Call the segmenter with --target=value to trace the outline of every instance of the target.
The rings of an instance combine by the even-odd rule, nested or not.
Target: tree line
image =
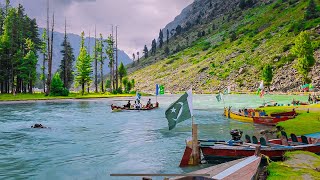
[[[15,8],[10,6],[10,0],[6,0],[6,5],[0,5],[0,93],[33,93],[33,88],[36,81],[41,81],[43,88],[43,92],[47,95],[69,95],[69,90],[73,84],[77,87],[81,87],[82,95],[87,87],[88,93],[92,84],[94,81],[95,92],[99,91],[104,93],[108,87],[110,92],[122,92],[122,84],[124,84],[126,93],[130,91],[134,85],[134,80],[130,81],[124,78],[127,74],[124,66],[122,62],[118,68],[117,56],[114,37],[110,34],[105,41],[101,33],[97,39],[95,31],[95,44],[92,56],[84,43],[84,32],[81,33],[81,46],[79,56],[75,57],[65,28],[65,34],[63,42],[61,43],[62,49],[60,53],[63,55],[58,71],[52,75],[52,67],[54,20],[54,13],[52,17],[51,31],[49,31],[49,5],[47,8],[47,28],[43,30],[43,34],[39,37],[36,19],[32,19],[25,14],[23,6],[20,4]],[[106,59],[109,60],[108,66],[110,70],[109,74],[109,78],[105,83],[104,66]],[[42,60],[40,76],[37,73],[37,63]],[[98,76],[100,76],[100,89],[99,86]]]

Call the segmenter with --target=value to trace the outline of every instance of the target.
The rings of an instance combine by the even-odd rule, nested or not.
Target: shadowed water
[[[127,179],[142,179],[129,177],[110,177],[109,173],[183,173],[200,168],[178,168],[185,146],[185,139],[191,136],[191,120],[180,123],[174,130],[169,131],[164,114],[165,110],[174,100],[178,99],[179,95],[167,95],[158,97],[160,108],[153,111],[140,111],[111,113],[110,104],[124,104],[127,98],[53,102],[45,102],[10,104],[0,104],[0,179]],[[195,123],[199,124],[199,139],[215,139],[226,140],[230,139],[229,130],[239,128],[249,135],[258,134],[265,126],[239,122],[228,119],[222,116],[224,103],[218,103],[213,95],[194,95],[194,107]],[[230,95],[225,98],[225,106],[231,105],[235,108],[252,107],[262,104],[263,100],[254,95]],[[281,103],[287,104],[292,100],[292,96],[268,96],[265,100],[277,100]],[[40,123],[52,129],[33,129],[29,127],[36,123]],[[294,98],[306,101],[306,97],[298,96]],[[146,103],[148,97],[143,97],[142,101]]]

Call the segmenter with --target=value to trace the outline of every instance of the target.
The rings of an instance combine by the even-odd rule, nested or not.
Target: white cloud
[[[111,33],[111,24],[117,25],[119,27],[118,31],[119,39],[119,48],[125,50],[130,57],[133,52],[141,51],[144,45],[150,46],[152,39],[157,38],[160,28],[162,28],[171,21],[180,13],[182,9],[192,2],[194,0],[51,0],[51,11],[55,12],[56,27],[55,29],[60,32],[64,32],[64,19],[67,18],[68,26],[67,25],[68,32],[72,33],[79,34],[84,30],[87,36],[90,30],[92,36],[94,32],[94,26],[96,25],[98,33],[102,33],[105,37]],[[37,18],[39,26],[44,27],[46,26],[46,0],[12,0],[13,5],[16,6],[19,2],[24,6],[28,15]]]

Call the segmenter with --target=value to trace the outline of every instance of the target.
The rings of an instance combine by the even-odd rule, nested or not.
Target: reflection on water
[[[0,104],[0,178],[7,179],[126,179],[133,178],[110,178],[109,173],[177,173],[188,172],[200,167],[186,168],[178,168],[185,146],[185,139],[191,135],[191,120],[182,122],[172,131],[168,130],[167,121],[164,116],[165,109],[175,100],[179,99],[177,95],[159,96],[160,108],[153,111],[143,111],[112,113],[110,109],[111,104],[122,105],[125,101],[117,101],[123,98],[76,101],[23,103],[17,104]],[[195,123],[199,124],[199,139],[215,139],[226,140],[230,139],[229,130],[234,129],[241,129],[246,134],[259,136],[260,130],[265,129],[265,126],[239,122],[228,119],[222,116],[223,110],[223,103],[218,103],[213,95],[194,95],[194,107]],[[263,100],[253,95],[230,95],[225,98],[225,106],[231,105],[235,108],[252,107],[262,104]],[[264,101],[277,100],[281,103],[288,103],[293,97],[283,96],[270,96]],[[31,129],[30,126],[36,123],[40,123],[52,129]],[[305,101],[306,97],[294,97],[297,99]],[[148,97],[143,97],[142,101],[146,104]]]

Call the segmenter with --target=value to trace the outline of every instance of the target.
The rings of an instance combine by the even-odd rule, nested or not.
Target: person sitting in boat
[[[141,105],[139,102],[140,101],[135,101],[134,108],[137,109],[141,109],[142,106]]]
[[[248,116],[248,110],[246,109],[244,109],[244,116]]]
[[[130,99],[127,104],[128,105],[124,105],[124,108],[130,108],[131,106]]]
[[[151,102],[151,99],[149,99],[146,105],[146,108],[153,108],[153,106]]]
[[[46,127],[41,124],[36,124],[30,127],[33,128],[48,128]]]

